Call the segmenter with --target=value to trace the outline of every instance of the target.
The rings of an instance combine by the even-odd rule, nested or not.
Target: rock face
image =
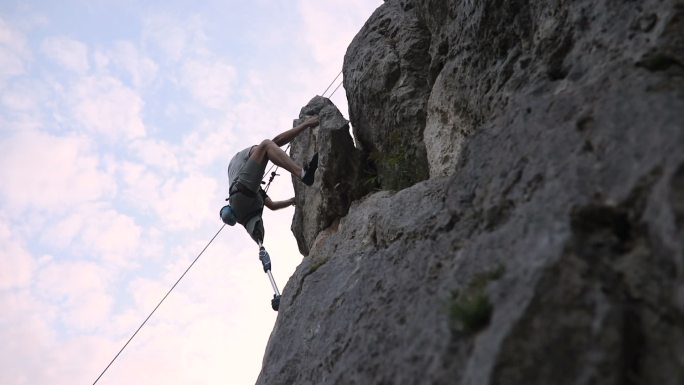
[[[634,384],[684,384],[684,7],[680,0],[539,2],[388,0],[373,14],[347,51],[344,71],[352,124],[361,148],[359,169],[377,171],[376,192],[355,194],[348,211],[318,232],[308,254],[284,289],[280,309],[257,384]],[[424,151],[423,163],[430,174],[392,179],[390,164],[374,151],[396,151],[389,136],[395,132],[408,158]]]
[[[304,185],[298,178],[292,177],[296,200],[296,207],[291,228],[297,241],[300,252],[304,255],[308,255],[318,233],[332,224],[334,220],[345,215],[352,200],[361,195],[359,184],[360,151],[356,149],[349,131],[349,123],[329,99],[316,96],[301,110],[299,119],[295,120],[294,125],[300,124],[307,116],[318,115],[320,120],[319,126],[300,135],[292,141],[290,155],[297,163],[308,164],[315,153],[319,153],[319,167],[312,187]]]
[[[426,152],[422,137],[426,116],[426,105],[430,90],[428,82],[430,36],[416,9],[407,9],[401,2],[391,1],[378,9],[354,40],[346,52],[343,69],[345,90],[348,96],[350,116],[355,136],[363,151],[367,167],[377,174],[377,184],[384,189],[401,189],[429,177]]]

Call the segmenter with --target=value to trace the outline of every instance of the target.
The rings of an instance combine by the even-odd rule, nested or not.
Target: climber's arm
[[[275,202],[270,199],[270,197],[266,197],[264,201],[265,206],[269,208],[271,210],[278,210],[295,204],[295,199],[294,197],[290,199],[282,201],[275,201]]]
[[[282,146],[290,142],[305,129],[310,127],[314,127],[319,124],[319,120],[318,116],[312,116],[297,126],[274,137],[272,141],[278,145],[278,146]]]

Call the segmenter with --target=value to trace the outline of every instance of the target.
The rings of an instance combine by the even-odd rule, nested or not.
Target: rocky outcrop
[[[683,8],[680,1],[576,1],[572,2],[388,0],[375,12],[348,49],[344,70],[351,120],[362,151],[360,168],[377,171],[377,190],[352,201],[347,213],[317,234],[317,240],[284,289],[280,309],[257,384],[673,384],[684,384],[684,69]],[[431,177],[419,176],[391,181],[390,169],[373,150],[393,148],[388,141],[392,130],[398,131],[407,154],[417,154],[422,145]],[[407,107],[424,110],[424,119],[405,125]],[[416,50],[399,47],[405,41]]]
[[[290,156],[301,164],[307,164],[315,153],[319,153],[319,167],[312,187],[306,186],[297,178],[292,177],[296,200],[296,206],[291,229],[297,241],[300,252],[304,255],[308,255],[318,233],[332,224],[336,219],[345,215],[352,200],[363,194],[363,182],[357,179],[363,174],[359,171],[361,158],[360,151],[355,149],[348,122],[329,99],[317,96],[302,108],[299,119],[295,120],[294,125],[300,124],[308,116],[319,115],[320,125],[300,135],[291,143]]]
[[[401,0],[387,2],[375,12],[351,44],[345,57],[344,74],[350,109],[350,118],[357,138],[376,166],[382,188],[403,187],[424,179],[426,166],[431,176],[451,175],[455,170],[466,138],[494,116],[507,110],[511,98],[521,93],[534,94],[533,98],[554,93],[605,73],[607,64],[622,62],[631,67],[636,65],[651,71],[667,70],[680,73],[684,62],[682,55],[684,21],[677,14],[677,1],[619,4],[585,1],[570,5],[566,2],[538,3],[527,0],[510,2],[434,1]],[[402,170],[417,170],[411,176]],[[404,175],[398,181],[394,175]]]
[[[422,139],[426,116],[426,105],[430,90],[428,80],[430,36],[416,9],[405,10],[406,6],[395,0],[381,6],[352,42],[345,56],[343,69],[344,77],[344,86],[348,96],[350,116],[355,136],[363,151],[367,169],[377,175],[376,185],[384,189],[401,189],[421,180],[427,179],[429,175],[425,147]]]

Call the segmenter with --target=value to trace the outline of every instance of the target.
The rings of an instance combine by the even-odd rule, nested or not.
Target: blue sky
[[[290,128],[300,109],[340,72],[345,48],[381,0],[145,2],[100,0],[92,1],[5,1],[0,4],[0,181],[0,324],[0,384],[90,384],[222,224],[217,215],[227,190],[226,165],[236,151]],[[270,308],[271,288],[259,265],[256,248],[242,228],[226,228],[99,383],[104,384],[249,384],[255,381],[276,314]],[[275,278],[282,289],[301,259],[289,229],[293,209],[265,213],[266,245],[272,255]],[[269,191],[274,199],[291,197],[290,177],[283,174]],[[346,100],[342,87],[332,99],[346,115]]]

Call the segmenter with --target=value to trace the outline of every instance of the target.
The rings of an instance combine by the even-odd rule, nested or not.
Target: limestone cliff
[[[499,1],[387,0],[370,18],[348,48],[343,69],[355,144],[346,121],[328,100],[315,97],[299,115],[321,114],[321,126],[293,143],[293,156],[302,162],[319,151],[322,167],[311,190],[294,181],[298,204],[292,228],[305,258],[284,289],[279,315],[267,348],[258,384],[616,384],[684,384],[684,4],[681,0]]]

